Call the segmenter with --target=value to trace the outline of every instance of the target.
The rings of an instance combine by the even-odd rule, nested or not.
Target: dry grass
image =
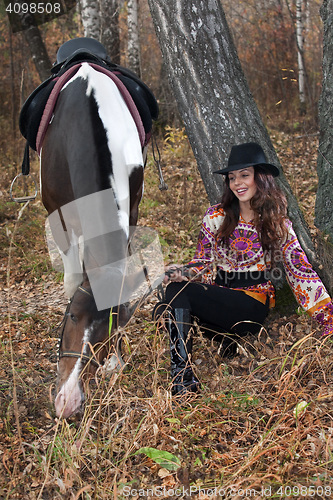
[[[4,320],[1,328],[0,405],[0,498],[41,499],[100,499],[153,497],[245,498],[249,496],[263,498],[331,498],[333,494],[332,339],[320,337],[320,329],[305,315],[296,315],[294,303],[287,297],[288,309],[271,315],[259,337],[241,339],[236,358],[229,359],[221,357],[218,344],[203,338],[199,330],[196,335],[194,354],[195,371],[202,384],[202,391],[181,405],[170,397],[169,355],[166,335],[151,322],[151,312],[157,297],[152,297],[131,320],[124,330],[124,347],[125,369],[117,374],[100,373],[90,385],[86,406],[82,418],[59,420],[54,417],[52,393],[56,367],[54,358],[56,339],[54,328],[61,320],[63,309],[62,301],[46,307],[57,276],[50,268],[41,227],[45,213],[39,204],[32,205],[22,214],[13,238],[13,229],[19,211],[3,196],[1,225],[9,236],[1,235],[1,272],[5,281],[9,244],[12,237],[11,268],[7,283],[1,286]],[[169,192],[158,193],[158,179],[151,160],[146,173],[146,194],[141,207],[140,224],[155,228],[159,232],[166,261],[185,261],[191,256],[203,213],[208,203],[182,131],[170,131],[168,144],[164,148],[165,170]],[[307,192],[313,192],[309,171],[304,171],[304,204]],[[36,293],[42,306],[27,307],[28,296]],[[284,149],[288,152],[287,137],[279,137]],[[316,145],[309,143],[313,162]],[[300,193],[301,181],[297,175],[297,187]]]

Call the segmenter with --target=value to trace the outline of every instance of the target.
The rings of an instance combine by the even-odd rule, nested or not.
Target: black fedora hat
[[[279,168],[272,164],[267,163],[266,157],[262,148],[259,144],[253,142],[237,145],[233,146],[230,153],[228,161],[228,166],[220,170],[213,172],[219,174],[226,174],[231,171],[243,169],[252,166],[261,166],[268,170],[273,176],[273,177],[277,177],[279,174]]]

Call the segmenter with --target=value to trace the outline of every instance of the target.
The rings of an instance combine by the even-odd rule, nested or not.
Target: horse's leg
[[[59,127],[49,128],[45,138],[41,155],[41,185],[42,201],[49,214],[48,221],[54,242],[57,247],[63,262],[64,274],[64,284],[65,292],[68,297],[72,296],[75,290],[82,280],[82,255],[80,255],[80,223],[75,204],[70,202],[74,196],[67,163],[64,153],[61,149],[56,147],[62,137],[58,137],[59,133]]]
[[[130,194],[130,210],[129,223],[132,228],[137,225],[138,214],[138,210],[139,206],[143,193],[143,186],[144,170],[142,166],[138,166],[133,169],[131,173],[129,178]]]

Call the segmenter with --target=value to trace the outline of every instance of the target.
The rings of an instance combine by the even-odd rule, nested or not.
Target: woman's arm
[[[193,259],[187,264],[183,266],[177,264],[173,264],[166,267],[166,275],[163,282],[166,283],[170,280],[173,281],[182,281],[188,278],[194,281],[199,281],[210,284],[213,282],[213,273],[214,255],[213,248],[216,243],[216,236],[218,227],[222,223],[224,215],[217,207],[219,206],[217,205],[208,208],[202,222],[197,244]]]
[[[325,329],[325,334],[333,333],[333,318],[332,320],[333,307],[331,299],[325,287],[319,277],[310,264],[301,246],[293,229],[290,221],[288,221],[288,236],[286,241],[282,248],[282,259],[286,273],[286,277],[298,303],[308,314],[318,321]]]
[[[191,269],[191,275],[193,280],[197,280],[205,283],[212,284],[213,280],[213,274],[214,254],[213,249],[216,242],[217,227],[222,223],[224,217],[223,213],[218,209],[217,205],[208,208],[203,219],[194,256],[188,265]]]

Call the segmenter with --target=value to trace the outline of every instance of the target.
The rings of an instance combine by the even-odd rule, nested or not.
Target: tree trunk
[[[333,121],[333,59],[332,55],[333,51],[333,0],[324,0],[320,11],[324,26],[323,45],[323,73],[322,90],[319,102],[319,125],[320,131],[318,160],[317,161],[318,187],[315,212],[315,223],[318,228],[327,233],[330,237],[330,241],[333,242],[333,192],[332,188],[333,184],[333,143],[332,139]]]
[[[84,31],[84,36],[92,38],[96,40],[100,41],[100,15],[99,0],[80,0],[81,18]]]
[[[304,51],[303,49],[304,45],[303,34],[304,26],[302,16],[302,0],[296,0],[296,19],[295,36],[297,51],[298,58],[299,78],[299,91],[300,107],[300,111],[303,115],[306,111],[306,107],[305,88],[307,88],[308,96],[308,104],[312,109],[313,105],[313,102],[309,80],[306,70],[305,64]],[[286,0],[286,4],[288,9],[291,20],[294,22],[293,15],[288,0]]]
[[[34,16],[28,13],[20,15],[22,28],[24,35],[29,47],[34,64],[39,75],[41,81],[46,80],[50,75],[50,70],[52,66],[51,62],[47,53],[46,48],[39,29],[35,22]]]
[[[305,71],[303,57],[303,30],[302,7],[302,0],[296,0],[296,29],[297,49],[298,61],[299,83],[299,93],[300,109],[301,113],[306,113],[305,88]]]
[[[14,81],[15,77],[14,70],[14,60],[13,53],[12,34],[11,29],[9,26],[9,42],[10,64],[10,68],[11,86],[10,84],[11,90],[11,104],[12,126],[12,130],[13,138],[15,141],[16,137],[16,130],[17,120],[16,111],[15,88]]]
[[[137,0],[128,0],[127,7],[127,15],[128,37],[128,60],[127,65],[129,69],[133,71],[136,75],[140,76],[140,46],[139,41],[138,18],[138,4]]]
[[[119,23],[119,0],[100,0],[100,8],[101,30],[101,42],[104,46],[113,63],[120,65],[120,46]]]
[[[226,164],[232,145],[244,142],[255,141],[262,145],[269,161],[279,165],[279,161],[243,73],[221,4],[219,0],[204,2],[200,0],[188,0],[182,3],[175,0],[148,0],[164,61],[168,69],[170,83],[174,93],[210,202],[215,203],[220,200],[222,191],[222,177],[212,173]],[[302,245],[310,260],[315,264],[315,254],[309,231],[290,187],[281,169],[281,175],[278,180],[288,198],[289,214]]]

